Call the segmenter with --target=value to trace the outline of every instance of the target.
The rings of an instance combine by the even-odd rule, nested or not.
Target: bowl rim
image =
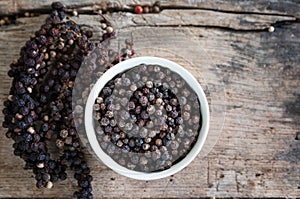
[[[85,107],[84,120],[85,128],[88,140],[96,156],[107,166],[116,172],[127,177],[139,180],[153,180],[167,177],[180,171],[191,163],[197,156],[201,150],[207,137],[209,126],[210,117],[209,108],[205,93],[196,78],[188,71],[177,63],[160,57],[143,56],[133,58],[120,62],[108,70],[97,80],[90,93]],[[103,151],[98,143],[94,127],[93,110],[94,103],[100,92],[106,84],[109,81],[118,74],[135,67],[141,64],[146,64],[159,65],[163,67],[168,68],[172,71],[178,74],[187,82],[197,95],[200,102],[200,110],[202,117],[202,124],[198,138],[195,144],[185,157],[180,161],[169,168],[165,170],[147,173],[145,172],[134,171],[120,165],[107,154]]]

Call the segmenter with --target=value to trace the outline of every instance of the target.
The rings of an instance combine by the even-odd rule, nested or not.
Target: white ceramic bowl
[[[198,82],[194,77],[194,76],[181,66],[169,60],[161,58],[155,57],[148,57],[139,57],[130,59],[122,62],[116,65],[103,74],[98,80],[91,91],[88,98],[85,111],[85,127],[87,134],[88,139],[91,146],[93,150],[100,160],[107,166],[116,172],[122,175],[132,178],[140,180],[151,180],[163,178],[174,174],[178,172],[187,166],[198,154],[203,146],[207,136],[209,127],[209,108],[205,94],[203,90]],[[106,84],[109,81],[118,74],[141,64],[143,63],[146,64],[156,64],[168,68],[173,71],[180,75],[190,86],[194,90],[197,95],[200,102],[200,106],[202,117],[202,124],[199,136],[194,146],[184,158],[179,162],[167,169],[162,171],[152,172],[147,173],[143,172],[134,171],[120,165],[116,162],[108,155],[102,150],[97,140],[96,133],[94,127],[93,111],[93,107],[94,103],[100,92]]]

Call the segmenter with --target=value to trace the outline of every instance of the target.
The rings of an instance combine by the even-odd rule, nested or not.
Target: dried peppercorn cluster
[[[75,79],[80,68],[86,56],[97,53],[108,52],[105,47],[109,45],[109,40],[115,37],[115,33],[109,22],[103,18],[101,26],[104,31],[100,43],[95,44],[89,41],[93,34],[92,31],[85,29],[72,20],[65,17],[65,6],[59,2],[52,3],[52,13],[41,27],[21,50],[19,59],[11,64],[8,75],[13,78],[12,85],[8,98],[4,103],[4,107],[3,112],[5,116],[3,124],[3,127],[8,129],[6,136],[14,140],[13,146],[15,155],[21,157],[25,162],[25,169],[32,169],[36,180],[36,186],[39,188],[44,187],[51,188],[56,181],[67,179],[66,169],[69,165],[74,172],[74,177],[78,182],[79,189],[75,193],[76,198],[93,198],[92,191],[90,170],[85,160],[74,118],[74,111],[72,107],[72,95]],[[95,63],[91,67],[93,72],[96,67],[100,67],[109,68],[118,62],[131,56],[133,52],[129,54],[117,54],[112,51],[108,51],[112,54],[109,61],[102,64]],[[53,141],[58,149],[57,155],[52,154],[48,151],[49,145],[52,145]],[[84,87],[82,87],[78,92],[83,92]],[[56,156],[61,153],[60,157]]]
[[[107,83],[101,91],[94,105],[96,123],[95,127],[99,144],[103,151],[118,163],[123,166],[133,170],[145,172],[150,172],[167,169],[184,158],[194,145],[198,137],[201,125],[200,103],[196,94],[180,75],[160,65],[149,65],[141,64],[129,70],[119,74]]]

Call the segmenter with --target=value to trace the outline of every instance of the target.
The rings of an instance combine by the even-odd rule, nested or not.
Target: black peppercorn
[[[173,83],[171,87],[175,89],[176,85],[175,82],[180,82],[180,76],[173,75],[169,70],[164,70],[157,66],[150,66],[142,65],[139,70],[141,74],[137,73],[135,69],[131,79],[130,73],[126,73],[126,78],[122,77],[118,79],[121,75],[117,76],[113,81],[108,82],[106,86],[112,89],[109,93],[105,90],[100,93],[96,101],[101,106],[103,105],[102,109],[95,109],[98,113],[98,117],[105,121],[103,118],[113,118],[120,114],[120,118],[116,118],[117,122],[114,126],[117,124],[121,129],[126,131],[130,130],[133,135],[140,135],[143,139],[131,137],[122,131],[121,135],[118,127],[114,127],[115,133],[111,141],[118,147],[122,148],[122,152],[126,154],[131,151],[140,153],[150,151],[162,150],[168,146],[173,153],[155,156],[154,161],[141,161],[148,165],[143,167],[132,165],[138,163],[135,158],[131,158],[131,162],[126,163],[126,158],[119,158],[119,156],[113,154],[117,153],[114,147],[111,146],[107,148],[107,144],[101,143],[101,147],[105,150],[119,163],[126,166],[131,169],[142,169],[142,171],[149,171],[164,168],[168,168],[172,165],[172,161],[165,161],[171,158],[176,160],[185,154],[184,150],[180,149],[178,142],[174,142],[176,133],[184,122],[181,116],[181,102],[166,83],[157,82],[149,79],[149,72],[168,74],[168,82]],[[112,94],[115,95],[114,99],[120,97],[121,108],[127,108],[130,115],[127,116],[128,112],[118,108],[117,115],[107,110],[102,103],[109,104],[115,107],[114,102],[108,100]],[[161,126],[160,132],[149,130],[142,128],[145,126],[150,129],[155,127],[156,125]],[[103,131],[99,137],[111,132],[105,126]],[[114,82],[120,88],[114,91]],[[196,130],[200,127],[195,125],[191,128]],[[138,125],[136,129],[131,123],[135,123]],[[124,91],[129,88],[129,95]],[[187,102],[186,98],[183,104],[184,106]],[[141,77],[143,83],[139,83]],[[150,118],[154,116],[162,118]],[[153,77],[160,77],[154,74]],[[167,114],[165,117],[162,113]],[[146,77],[143,73],[147,73]],[[127,99],[128,95],[131,99]],[[127,121],[128,117],[131,120]],[[145,129],[140,130],[139,128]]]
[[[13,118],[16,117],[16,122],[11,129],[14,131],[7,131],[7,137],[12,137],[15,141],[14,147],[15,149],[14,154],[20,156],[26,161],[26,167],[33,169],[37,179],[37,187],[43,187],[52,188],[54,183],[59,179],[63,180],[67,177],[65,172],[67,160],[71,162],[75,159],[83,160],[84,157],[79,144],[78,135],[73,123],[72,106],[72,86],[78,70],[89,51],[95,50],[95,45],[89,42],[88,38],[92,37],[92,32],[88,30],[82,30],[80,25],[71,20],[63,20],[65,8],[63,4],[56,2],[52,4],[53,11],[51,16],[46,19],[45,23],[40,30],[36,31],[36,37],[32,37],[25,47],[21,49],[20,58],[18,62],[11,65],[11,69],[8,73],[10,77],[15,77],[13,82],[17,85],[11,89],[11,94],[17,98],[11,100],[14,105],[7,102],[5,104],[6,109],[2,111],[6,114],[3,126],[10,128]],[[90,170],[84,162],[80,167],[70,167],[77,174],[76,178],[81,189],[75,194],[79,198],[92,198],[92,194]],[[53,136],[58,138],[56,144],[63,154],[58,161],[51,160],[46,146],[45,139],[51,139]],[[102,21],[108,25],[101,41],[107,38],[113,38],[115,34],[111,25],[104,20]],[[133,55],[134,52],[119,56],[117,53],[113,53],[115,60],[121,61]],[[111,99],[106,99],[104,106],[100,106],[101,110],[106,111],[106,106],[113,103]],[[108,124],[105,129],[109,134],[112,130],[112,127]],[[38,155],[36,157],[30,156],[33,152]],[[111,117],[112,110],[106,116]],[[117,128],[113,128],[113,130],[120,132]],[[111,92],[108,88],[107,95]],[[109,64],[108,68],[115,64]],[[23,136],[15,136],[20,133]],[[67,130],[61,132],[62,128]],[[44,174],[40,177],[42,171]],[[11,113],[6,110],[11,110]]]

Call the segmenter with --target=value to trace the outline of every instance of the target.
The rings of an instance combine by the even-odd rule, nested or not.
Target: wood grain
[[[233,10],[232,5],[236,5],[237,11],[285,14],[287,16],[251,14],[247,13],[230,13],[213,11],[168,9],[159,14],[139,16],[128,13],[113,13],[107,16],[117,26],[121,44],[124,39],[133,36],[138,55],[157,55],[184,63],[188,60],[191,64],[186,66],[197,77],[206,81],[209,90],[213,94],[224,88],[224,100],[218,99],[214,103],[226,108],[225,123],[214,149],[204,158],[201,154],[185,169],[171,177],[154,181],[137,181],[120,176],[103,165],[92,155],[87,152],[88,162],[92,169],[95,198],[180,198],[203,197],[280,197],[296,198],[300,196],[300,143],[295,138],[296,132],[300,131],[300,67],[300,24],[294,19],[300,14],[290,7],[297,6],[295,1],[272,1],[283,6],[279,8],[273,5],[273,10],[267,9],[268,2],[262,1],[256,3],[249,1],[238,4],[233,1],[219,1],[220,5],[215,9]],[[31,172],[22,170],[24,163],[13,155],[12,141],[4,137],[5,130],[1,126],[0,153],[0,198],[70,198],[76,189],[76,184],[70,172],[67,181],[56,184],[52,190],[37,189]],[[16,25],[0,26],[0,109],[4,108],[1,102],[6,98],[11,81],[6,74],[12,61],[18,57],[19,50],[44,20],[45,14],[30,18],[19,18]],[[36,9],[48,5],[47,1],[41,1],[39,5],[33,4],[37,1],[26,1],[22,2],[1,0],[0,5],[16,5],[10,13],[23,9]],[[218,1],[188,1],[169,2],[172,7],[195,4],[199,7],[212,7]],[[98,16],[82,15],[75,20],[91,25],[99,37]],[[264,28],[275,24],[275,32],[267,32]],[[222,118],[217,118],[215,123],[211,123],[213,131],[218,129],[214,125]],[[280,21],[290,21],[290,24],[275,23]],[[74,0],[74,4],[83,4]],[[4,120],[0,115],[0,123]],[[248,23],[242,23],[245,19]],[[246,2],[249,7],[245,8]]]
[[[185,10],[176,9],[172,10],[164,10],[159,14],[152,14],[142,15],[126,14],[117,13],[113,15],[112,20],[114,20],[117,27],[124,28],[130,26],[159,26],[157,27],[166,26],[195,26],[216,27],[220,27],[232,29],[237,30],[263,30],[274,24],[286,21],[296,21],[296,17],[280,16],[270,15],[248,14],[242,14],[224,13],[215,11],[201,10]]]
[[[289,1],[281,0],[266,1],[246,0],[241,1],[231,0],[171,0],[167,1],[161,1],[162,8],[193,8],[214,10],[224,12],[242,12],[271,14],[286,15],[300,17],[300,6],[298,0],[287,0]],[[24,0],[20,1],[12,0],[0,0],[0,15],[7,15],[25,12],[25,11],[36,10],[34,11],[45,10],[50,9],[50,4],[56,0],[47,1],[45,0]],[[100,2],[96,2],[92,0],[83,0],[85,1],[75,0],[71,1],[67,0],[60,1],[66,4],[71,8],[81,8],[94,6],[94,8],[100,8],[104,6],[107,7],[107,5],[111,8],[116,8],[120,9],[127,8],[129,6],[141,4],[142,5],[150,5],[154,4],[157,0],[115,0],[111,1],[107,0],[104,0]]]

